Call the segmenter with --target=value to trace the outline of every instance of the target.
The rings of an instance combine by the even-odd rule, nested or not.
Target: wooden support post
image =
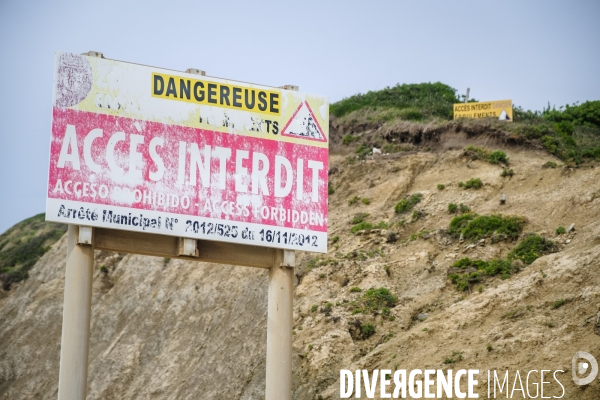
[[[64,296],[62,334],[58,394],[58,400],[85,400],[87,393],[87,381],[88,359],[91,311],[92,285],[94,258],[94,249],[93,244],[78,244],[80,238],[78,225],[68,225],[68,238]]]
[[[269,272],[268,302],[267,339],[266,372],[266,381],[265,400],[291,400],[292,380],[292,339],[293,317],[293,285],[295,258],[295,252],[291,250],[275,250],[274,262]]]

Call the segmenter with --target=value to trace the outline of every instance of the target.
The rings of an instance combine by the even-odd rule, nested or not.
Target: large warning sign
[[[454,119],[463,118],[494,118],[507,121],[513,121],[512,100],[500,100],[498,101],[463,103],[454,104]]]
[[[56,57],[49,173],[46,218],[52,221],[186,237],[318,252],[327,251],[328,102],[326,98],[299,92],[190,74],[76,54],[58,53]]]

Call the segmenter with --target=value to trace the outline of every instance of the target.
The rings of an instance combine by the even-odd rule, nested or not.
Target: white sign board
[[[321,96],[98,58],[58,52],[56,58],[46,219],[58,222],[288,249],[322,252],[327,251],[328,100]]]

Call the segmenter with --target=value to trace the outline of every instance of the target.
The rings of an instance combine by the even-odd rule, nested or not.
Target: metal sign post
[[[58,396],[59,400],[84,400],[87,393],[87,375],[89,344],[91,313],[92,285],[94,258],[94,248],[92,244],[79,244],[80,227],[76,225],[68,225],[67,259],[66,264],[64,298]]]

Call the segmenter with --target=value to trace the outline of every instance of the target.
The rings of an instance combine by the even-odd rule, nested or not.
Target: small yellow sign
[[[513,117],[512,100],[500,100],[498,101],[463,103],[454,104],[454,119],[463,118],[473,118],[477,119],[482,118],[494,118],[506,121],[513,121]]]

